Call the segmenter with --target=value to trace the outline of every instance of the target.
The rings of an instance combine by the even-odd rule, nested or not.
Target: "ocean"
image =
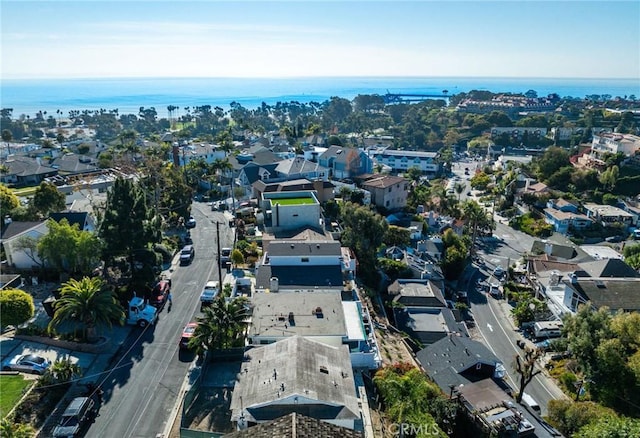
[[[640,97],[640,78],[628,79],[515,78],[433,77],[319,77],[314,78],[150,78],[61,79],[41,80],[2,80],[0,87],[0,107],[13,109],[14,119],[22,114],[33,117],[39,110],[58,118],[58,109],[67,117],[70,110],[118,110],[119,114],[137,114],[141,107],[155,107],[159,117],[168,117],[167,106],[172,105],[180,107],[178,114],[185,114],[185,108],[205,105],[218,106],[227,110],[234,101],[249,109],[257,108],[264,102],[270,105],[280,102],[296,101],[302,103],[317,102],[321,103],[335,96],[351,100],[359,94],[414,93],[423,94],[440,93],[446,89],[449,95],[476,89],[497,92],[523,93],[534,89],[542,97],[554,92],[563,97],[583,98],[588,95],[635,96]]]

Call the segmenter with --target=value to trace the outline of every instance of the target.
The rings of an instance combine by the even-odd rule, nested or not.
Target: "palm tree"
[[[54,316],[49,324],[48,328],[51,332],[62,323],[67,321],[78,323],[83,327],[82,340],[88,340],[93,339],[97,327],[105,325],[110,328],[113,320],[121,322],[124,318],[124,311],[118,302],[114,293],[104,287],[103,281],[97,277],[91,278],[85,277],[80,280],[72,279],[62,285],[61,297],[56,303]]]
[[[1,134],[2,136],[2,140],[6,142],[7,148],[7,155],[11,155],[10,148],[10,143],[13,138],[13,134],[12,133],[9,129],[4,129]]]
[[[56,360],[47,371],[47,372],[51,374],[55,381],[59,383],[64,383],[69,382],[73,379],[81,374],[81,370],[80,366],[76,363],[72,362],[68,356],[64,357],[64,358]]]
[[[472,239],[471,252],[475,252],[475,244],[477,235],[477,231],[479,227],[483,227],[490,223],[489,219],[486,212],[477,202],[473,201],[467,201],[463,206],[463,217],[470,222],[472,229]]]
[[[454,189],[458,196],[458,201],[460,201],[460,197],[466,186],[465,185],[460,183],[456,183],[454,186]]]
[[[195,349],[199,354],[206,350],[210,351],[216,349],[230,348],[236,346],[243,337],[249,315],[249,311],[247,306],[248,302],[247,298],[242,297],[229,300],[223,298],[219,298],[214,301],[212,305],[204,309],[204,316],[197,318],[198,325],[191,340],[189,342],[189,346]]]

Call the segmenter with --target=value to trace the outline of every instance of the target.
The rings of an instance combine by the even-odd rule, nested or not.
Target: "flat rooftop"
[[[347,336],[347,330],[340,292],[306,292],[272,293],[263,292],[255,294],[252,300],[254,307],[249,333],[249,337],[282,337],[299,335],[304,336]]]

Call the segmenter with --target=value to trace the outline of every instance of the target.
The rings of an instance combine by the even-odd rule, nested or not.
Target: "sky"
[[[125,0],[44,1],[0,0],[1,79],[95,78],[104,77],[277,77],[358,76],[424,76],[598,78],[640,78],[640,1],[549,1],[428,1],[373,1],[343,0],[307,1]]]

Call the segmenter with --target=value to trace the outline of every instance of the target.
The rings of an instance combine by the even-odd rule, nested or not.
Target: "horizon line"
[[[200,79],[215,80],[289,80],[312,79],[359,79],[363,78],[370,79],[516,79],[520,80],[543,79],[582,80],[622,80],[629,81],[636,80],[640,86],[640,78],[634,77],[623,77],[549,76],[501,76],[471,75],[469,76],[457,75],[446,76],[442,75],[427,76],[423,75],[315,75],[313,76],[86,76],[28,77],[24,78],[10,77],[2,77],[0,81],[33,81],[96,80],[196,80]]]

